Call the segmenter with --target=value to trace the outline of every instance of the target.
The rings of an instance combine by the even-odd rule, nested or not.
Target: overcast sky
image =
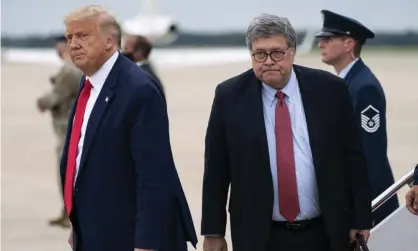
[[[375,30],[403,30],[407,28],[418,31],[418,0],[306,0],[205,0],[158,0],[157,3],[160,11],[170,16],[180,24],[180,28],[193,31],[244,31],[250,20],[259,13],[265,12],[288,17],[296,29],[301,29],[306,27],[317,28],[321,26],[322,20],[319,11],[323,9],[327,9],[356,18],[370,28]],[[62,18],[72,8],[87,4],[101,4],[114,12],[119,20],[125,20],[135,15],[141,10],[141,0],[24,0],[1,0],[1,34],[23,35],[28,34],[47,34],[51,32],[59,32],[64,30]]]

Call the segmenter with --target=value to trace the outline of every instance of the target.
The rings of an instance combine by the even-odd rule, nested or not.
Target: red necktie
[[[279,206],[280,214],[290,222],[291,222],[296,218],[300,211],[297,190],[297,185],[295,167],[291,122],[288,108],[285,100],[284,93],[279,90],[276,94],[278,101],[276,106],[275,123],[276,145],[277,167],[279,202]]]
[[[64,187],[64,201],[65,207],[67,211],[67,215],[70,215],[72,209],[73,203],[73,186],[76,167],[76,162],[78,146],[79,141],[81,133],[81,129],[83,122],[84,115],[87,103],[91,92],[92,86],[89,80],[86,80],[83,88],[81,92],[78,100],[70,139],[68,151],[66,171]]]

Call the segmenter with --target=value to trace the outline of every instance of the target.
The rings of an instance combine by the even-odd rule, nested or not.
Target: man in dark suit
[[[413,185],[409,191],[406,195],[406,205],[409,211],[413,214],[418,216],[418,164],[415,168],[414,175]]]
[[[368,68],[360,57],[361,51],[366,39],[370,39],[374,37],[374,33],[359,22],[351,18],[346,17],[324,9],[322,12],[324,19],[323,30],[316,35],[319,37],[319,46],[321,53],[323,62],[333,66],[340,77],[346,81],[353,101],[354,109],[356,116],[355,120],[357,123],[360,131],[367,163],[368,175],[371,185],[373,200],[394,183],[394,178],[388,158],[387,151],[386,101],[384,91],[380,83],[370,69]],[[374,225],[379,223],[399,207],[398,197],[394,196],[381,207],[373,213]]]
[[[371,201],[365,163],[348,89],[343,80],[328,72],[294,65],[296,50],[296,33],[286,18],[264,14],[252,20],[247,32],[247,44],[252,56],[252,69],[227,80],[217,86],[208,125],[205,144],[205,162],[201,235],[205,236],[203,247],[205,251],[226,251],[225,235],[227,194],[230,185],[229,212],[233,250],[243,251],[338,251],[347,250],[350,240],[358,233],[368,238],[371,225]]]
[[[74,107],[71,111],[67,135],[61,163],[61,177],[64,193],[64,203],[72,224],[72,230],[69,241],[75,251],[143,251],[147,250],[170,251],[185,251],[189,240],[195,247],[197,240],[188,206],[174,163],[169,138],[168,116],[164,100],[150,76],[142,71],[133,62],[118,53],[118,44],[121,38],[121,31],[118,24],[109,12],[99,6],[93,5],[74,10],[65,19],[67,37],[72,61],[84,74]]]
[[[164,93],[164,89],[162,83],[160,79],[155,72],[154,68],[149,60],[149,57],[152,51],[152,45],[150,41],[146,37],[142,36],[129,36],[126,40],[124,45],[123,54],[127,57],[133,61],[145,71],[157,80],[159,87]]]

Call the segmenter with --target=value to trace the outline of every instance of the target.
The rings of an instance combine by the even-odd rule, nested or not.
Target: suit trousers
[[[331,251],[329,238],[328,238],[322,218],[317,218],[306,222],[308,223],[303,222],[305,226],[299,227],[286,226],[285,222],[276,222],[272,223],[269,241],[267,247],[266,251],[277,251],[281,250],[290,251]],[[300,222],[294,222],[296,226]]]

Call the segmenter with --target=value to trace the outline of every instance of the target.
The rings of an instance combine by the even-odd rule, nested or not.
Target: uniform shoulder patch
[[[377,131],[380,126],[380,112],[375,108],[371,105],[370,105],[365,108],[365,109],[361,111],[361,125],[364,130],[369,133],[373,133]]]

